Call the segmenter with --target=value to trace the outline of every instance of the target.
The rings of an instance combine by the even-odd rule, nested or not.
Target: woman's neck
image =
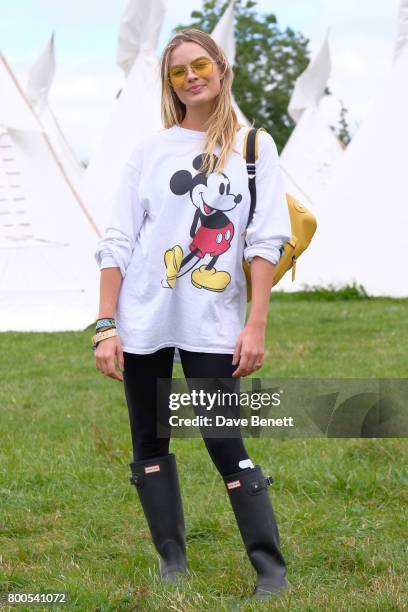
[[[186,114],[182,121],[181,120],[180,126],[184,128],[193,130],[206,132],[208,130],[205,126],[209,119],[212,106],[206,104],[199,107],[187,107]]]

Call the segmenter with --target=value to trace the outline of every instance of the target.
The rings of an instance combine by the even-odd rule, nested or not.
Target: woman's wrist
[[[246,324],[247,326],[263,330],[266,328],[267,320],[267,318],[263,318],[253,317],[250,316]]]

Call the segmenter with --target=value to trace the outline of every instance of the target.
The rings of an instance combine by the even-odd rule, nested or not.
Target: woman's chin
[[[194,106],[199,106],[205,104],[207,104],[215,99],[215,96],[213,97],[206,95],[201,95],[197,94],[196,96],[192,96],[187,99],[185,99],[184,104],[187,106],[196,107]]]

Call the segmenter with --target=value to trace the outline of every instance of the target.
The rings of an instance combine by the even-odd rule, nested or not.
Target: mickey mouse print
[[[230,181],[227,175],[223,173],[212,173],[208,176],[204,173],[198,172],[194,177],[189,170],[179,170],[171,177],[169,185],[171,192],[178,196],[189,194],[190,201],[196,209],[192,221],[190,229],[190,236],[192,240],[189,246],[189,253],[185,255],[181,246],[177,244],[164,251],[164,261],[166,278],[162,280],[162,287],[173,289],[177,280],[192,270],[191,277],[191,282],[195,287],[212,291],[223,292],[232,279],[228,271],[216,269],[215,265],[220,257],[228,250],[235,233],[234,226],[226,213],[234,209],[242,200],[242,194],[231,194]],[[198,171],[203,163],[203,154],[194,157],[192,164],[194,170]],[[196,267],[207,254],[211,258],[207,263]]]

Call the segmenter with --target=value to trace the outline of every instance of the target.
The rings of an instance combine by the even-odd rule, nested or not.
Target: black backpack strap
[[[256,128],[251,128],[247,133],[245,137],[244,150],[244,158],[245,156],[248,175],[248,184],[251,197],[250,210],[246,227],[248,227],[253,217],[256,205],[256,185],[255,181],[256,169],[256,150],[255,150],[257,130]]]

